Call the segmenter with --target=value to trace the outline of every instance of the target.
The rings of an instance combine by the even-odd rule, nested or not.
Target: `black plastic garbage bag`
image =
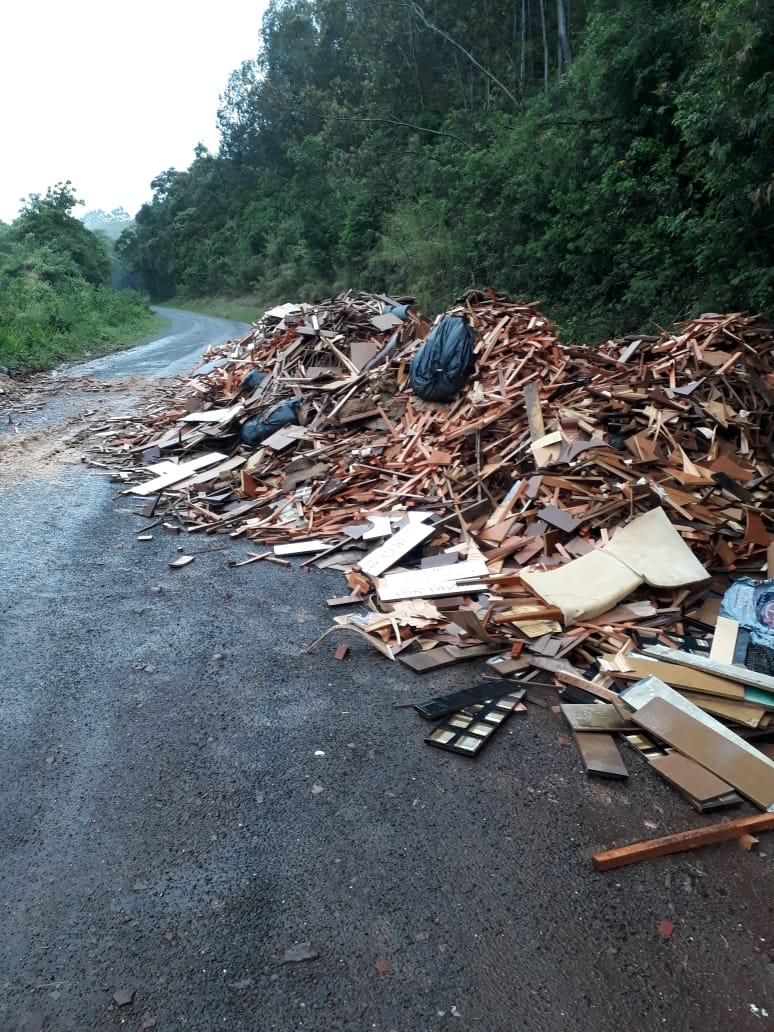
[[[463,317],[445,316],[427,338],[411,362],[410,379],[412,390],[421,398],[428,401],[449,401],[459,393],[474,368],[473,345],[475,338],[474,332]]]
[[[291,424],[298,424],[298,410],[304,398],[298,398],[281,402],[266,413],[247,420],[241,427],[240,437],[243,444],[249,446],[257,445],[283,426]]]
[[[266,379],[266,374],[257,369],[253,369],[247,373],[242,382],[240,388],[240,393],[245,393],[253,391],[257,387]]]

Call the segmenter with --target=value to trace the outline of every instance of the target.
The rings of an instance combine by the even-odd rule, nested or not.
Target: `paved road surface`
[[[150,343],[65,368],[71,374],[114,379],[136,375],[170,376],[183,374],[192,368],[206,346],[243,336],[248,328],[244,323],[220,319],[205,315],[155,305],[153,310],[169,319],[169,328],[163,336]]]
[[[757,856],[731,843],[603,875],[592,873],[589,857],[593,849],[706,823],[627,753],[631,776],[627,785],[587,780],[559,717],[537,706],[510,721],[475,762],[451,756],[423,745],[424,724],[413,711],[392,706],[475,680],[470,668],[418,677],[375,656],[357,641],[345,662],[333,662],[334,640],[307,656],[303,649],[330,624],[322,599],[341,592],[341,575],[257,566],[228,570],[225,559],[245,552],[242,543],[196,538],[195,547],[209,550],[180,572],[168,569],[178,540],[157,530],[148,544],[135,539],[145,521],[125,513],[134,506],[103,478],[75,467],[36,472],[0,491],[0,681],[2,688],[0,767],[0,1028],[75,1030],[141,1029],[151,1016],[160,1030],[378,1030],[382,1032],[619,1032],[623,1029],[711,1032],[773,1028],[774,1002],[772,839],[763,835]],[[169,336],[162,342],[99,362],[102,377],[177,368],[203,341]],[[286,948],[311,941],[318,959],[282,965]],[[133,1003],[119,1009],[111,999],[119,989],[134,989]],[[673,937],[661,939],[659,922],[674,921]]]

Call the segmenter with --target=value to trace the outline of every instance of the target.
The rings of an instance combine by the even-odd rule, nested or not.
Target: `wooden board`
[[[626,656],[626,664],[641,677],[654,676],[675,687],[687,689],[721,697],[740,700],[744,700],[744,686],[725,678],[721,678],[695,669],[661,661],[633,653]]]
[[[483,645],[461,648],[451,645],[435,647],[427,651],[398,656],[399,661],[413,670],[417,673],[424,673],[450,665],[478,659],[491,654],[492,650],[490,646]],[[493,690],[493,695],[497,694],[496,690]]]
[[[676,853],[736,838],[745,833],[756,833],[774,828],[774,814],[760,814],[659,838],[636,843],[631,845],[594,854],[592,858],[595,871],[603,872],[657,857]]]
[[[422,522],[411,521],[385,542],[373,550],[358,563],[360,570],[372,577],[377,577],[424,540],[435,532],[435,527]]]
[[[693,760],[676,751],[666,754],[659,754],[647,757],[649,764],[672,785],[698,802],[703,803],[732,791],[731,786]]]
[[[396,601],[408,598],[423,597],[427,598],[462,593],[475,593],[487,587],[483,582],[460,584],[460,580],[485,576],[488,572],[485,560],[479,557],[444,567],[394,574],[380,578],[377,582],[377,590],[381,601]]]
[[[754,758],[758,757],[758,751],[752,745],[697,706],[685,696],[675,691],[668,685],[656,677],[648,677],[623,691],[620,696],[631,709],[639,710],[653,698],[661,698],[701,724],[712,729],[731,746],[744,752]]]
[[[738,621],[722,616],[718,616],[712,641],[710,653],[710,659],[714,662],[733,664],[735,648],[739,629]]]
[[[746,668],[723,663],[719,663],[707,658],[658,645],[645,646],[642,650],[645,655],[682,665],[770,692],[774,692],[774,678]]]
[[[570,727],[576,732],[591,733],[623,731],[632,730],[632,723],[622,718],[615,706],[607,703],[593,703],[589,704],[560,704],[560,708]]]
[[[374,516],[368,519],[371,525],[362,536],[362,541],[373,540],[388,537],[392,532],[391,522],[388,516]]]
[[[715,774],[765,811],[774,805],[774,766],[761,753],[758,759],[731,743],[713,727],[700,722],[662,698],[654,698],[634,714],[634,720],[639,726],[661,740],[665,741]]]
[[[206,410],[197,411],[189,413],[182,417],[181,421],[189,423],[224,423],[236,417],[243,409],[243,405],[240,403],[227,408],[214,408]]]
[[[706,695],[696,692],[684,691],[680,693],[695,705],[709,713],[727,720],[753,728],[757,728],[766,714],[766,709],[751,703],[735,699],[726,699],[716,696]]]
[[[533,380],[524,387],[524,403],[528,421],[530,437],[531,442],[536,442],[542,438],[545,434],[544,424],[541,409],[538,384]]]
[[[581,521],[560,509],[554,505],[546,505],[540,511],[538,515],[540,519],[564,532],[570,533],[574,531],[581,525]]]
[[[628,773],[612,733],[575,732],[575,737],[587,774],[618,779],[624,779],[628,777]]]
[[[227,455],[217,452],[211,452],[182,463],[178,464],[175,469],[160,475],[155,478],[140,485],[129,488],[128,493],[144,496],[156,493],[187,478],[197,471],[221,461],[227,459]]]
[[[267,447],[275,451],[281,451],[307,436],[307,430],[303,427],[291,425],[281,427],[262,441],[260,447]]]
[[[274,555],[294,555],[310,553],[322,551],[330,547],[330,542],[318,539],[299,542],[292,542],[285,544],[279,544],[274,546]]]

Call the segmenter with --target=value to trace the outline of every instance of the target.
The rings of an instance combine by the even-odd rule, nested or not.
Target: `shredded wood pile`
[[[339,569],[348,577],[348,593],[327,603],[348,608],[333,630],[354,632],[418,672],[485,656],[491,676],[510,678],[504,689],[492,680],[464,703],[453,699],[427,741],[442,748],[474,756],[500,722],[548,689],[557,687],[589,773],[627,775],[612,734],[623,734],[701,810],[749,798],[765,809],[774,802],[774,762],[744,738],[765,733],[774,716],[774,679],[743,666],[742,629],[715,631],[722,595],[736,577],[765,575],[772,539],[771,451],[774,335],[758,318],[741,314],[701,316],[668,333],[612,340],[595,349],[566,345],[540,309],[491,292],[469,293],[445,314],[464,317],[476,334],[475,369],[463,391],[448,404],[422,402],[411,390],[408,365],[432,326],[401,298],[348,293],[316,305],[286,306],[268,312],[245,339],[212,351],[190,379],[162,389],[140,416],[95,427],[91,439],[130,493],[155,499],[144,511],[187,531],[228,534],[271,548],[250,554],[244,563],[306,553],[303,563]],[[729,734],[756,766],[748,782],[722,764],[716,771],[694,744],[679,746],[656,702],[708,734]],[[294,418],[251,447],[242,444],[248,422],[292,401]]]

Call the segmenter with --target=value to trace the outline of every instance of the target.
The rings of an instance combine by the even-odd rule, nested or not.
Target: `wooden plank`
[[[584,732],[574,732],[575,737],[587,774],[618,779],[624,779],[628,777],[628,772],[624,763],[612,734],[602,733]]]
[[[189,423],[207,423],[211,422],[220,424],[231,420],[242,411],[243,405],[240,403],[227,408],[216,408],[192,412],[182,417],[181,421]]]
[[[757,757],[734,745],[711,724],[723,727],[711,718],[705,723],[679,709],[665,699],[657,697],[635,712],[634,721],[645,730],[671,745],[715,774],[765,811],[774,806],[774,764],[761,754]]]
[[[530,437],[531,442],[536,442],[545,435],[544,424],[539,397],[539,390],[537,382],[533,380],[525,386],[523,391],[525,408],[528,421]]]
[[[737,838],[744,833],[756,833],[774,828],[774,814],[761,814],[741,818],[731,821],[632,844],[627,846],[596,853],[592,857],[594,869],[599,872],[603,872],[643,861]]]
[[[292,542],[285,544],[278,544],[274,546],[274,555],[296,555],[322,551],[330,548],[330,541],[326,541],[321,539],[315,539],[311,540],[298,542]]]
[[[675,691],[668,685],[654,675],[638,682],[621,693],[621,699],[634,710],[638,711],[654,698],[661,698],[690,717],[709,728],[713,729],[733,747],[747,753],[750,757],[757,758],[760,754],[755,747],[698,707],[685,696]]]
[[[746,668],[723,663],[717,663],[710,659],[697,655],[667,648],[659,645],[645,646],[642,651],[645,655],[664,660],[670,663],[686,666],[770,692],[774,692],[774,677],[768,676]]]
[[[616,692],[588,680],[577,673],[566,660],[545,658],[541,656],[530,655],[529,661],[532,666],[552,673],[560,683],[567,684],[579,688],[608,703],[618,703],[620,698]]]
[[[739,629],[738,621],[722,616],[718,616],[712,641],[709,658],[714,662],[729,664],[733,664],[734,652]]]
[[[727,679],[714,676],[691,668],[647,658],[631,652],[626,657],[626,665],[640,677],[654,676],[675,687],[688,689],[710,695],[739,700],[744,700],[744,686]]]
[[[758,728],[767,712],[764,707],[736,699],[727,699],[716,696],[705,695],[697,692],[684,691],[680,693],[695,705],[709,713],[721,717],[726,720],[742,724],[751,728]]]
[[[411,521],[387,541],[373,550],[358,563],[360,570],[372,577],[377,577],[434,532],[436,528],[432,525]]]
[[[371,527],[363,533],[362,540],[373,540],[388,537],[392,531],[390,518],[386,516],[374,516],[369,518],[369,522],[371,523]]]
[[[587,733],[611,732],[632,730],[632,723],[621,716],[617,708],[611,704],[590,703],[592,704],[560,704],[560,709],[573,731]]]
[[[460,581],[465,578],[478,578],[487,574],[486,562],[479,557],[448,566],[402,573],[397,573],[380,578],[377,582],[377,590],[381,601],[396,601],[408,598],[427,598],[453,594],[475,593],[487,586],[478,580],[461,586]]]
[[[659,754],[647,757],[649,764],[668,782],[685,794],[700,803],[705,803],[732,791],[731,786],[693,760],[676,751],[665,754]]]
[[[153,479],[142,484],[130,488],[127,493],[145,496],[156,493],[185,479],[201,469],[227,459],[227,455],[217,452],[211,452],[178,465],[175,469],[160,475]]]
[[[267,447],[274,451],[281,451],[293,444],[306,437],[308,433],[304,427],[294,425],[282,426],[269,436],[264,439],[260,444],[261,447]]]
[[[538,517],[550,525],[555,527],[564,532],[569,533],[573,532],[581,525],[581,521],[560,509],[554,505],[547,505],[539,512]]]

